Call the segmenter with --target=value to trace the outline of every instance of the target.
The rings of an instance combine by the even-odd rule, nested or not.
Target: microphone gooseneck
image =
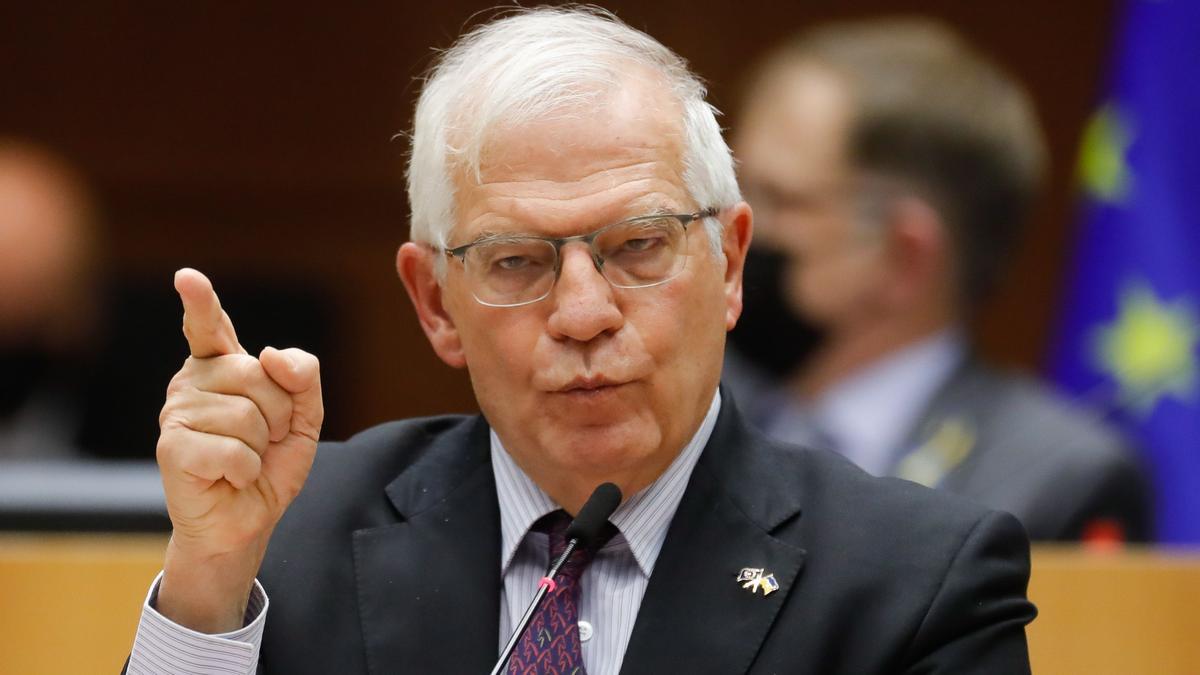
[[[576,549],[595,545],[609,518],[621,502],[622,493],[614,483],[606,482],[596,488],[566,530],[565,537],[567,541],[563,553],[552,561],[533,598],[504,648],[490,675],[500,675],[506,667],[513,651],[526,630],[542,600],[555,584],[554,577]]]

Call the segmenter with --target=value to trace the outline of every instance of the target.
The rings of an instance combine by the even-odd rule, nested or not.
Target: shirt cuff
[[[158,612],[155,607],[162,574],[161,571],[154,581],[143,605],[142,614],[127,669],[128,675],[157,675],[161,674],[200,675],[252,675],[256,670],[269,601],[263,588],[256,579],[249,598],[242,628],[231,632],[210,635],[191,630],[168,619]]]

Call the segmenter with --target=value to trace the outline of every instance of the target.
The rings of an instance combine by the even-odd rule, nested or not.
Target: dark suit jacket
[[[1106,520],[1118,526],[1129,540],[1142,541],[1152,536],[1148,486],[1138,463],[1122,438],[1097,418],[1028,378],[996,372],[968,359],[933,397],[905,447],[937,457],[940,443],[962,445],[930,480],[919,481],[964,496],[984,505],[1015,514],[1034,540],[1078,540],[1098,521]],[[919,476],[905,475],[906,458],[899,458],[895,475],[919,480]]]
[[[696,467],[659,556],[624,659],[622,674],[921,673],[1025,673],[1029,670],[1024,628],[1036,612],[1025,596],[1029,572],[1028,542],[1016,519],[901,480],[872,478],[835,455],[774,443],[746,427],[727,397],[710,441]],[[262,651],[264,673],[486,673],[494,663],[499,647],[499,516],[485,421],[478,417],[439,417],[391,423],[371,429],[344,443],[323,443],[306,487],[276,529],[260,577],[271,601]],[[734,578],[743,567],[762,567],[774,575],[781,589],[768,596],[744,590]]]

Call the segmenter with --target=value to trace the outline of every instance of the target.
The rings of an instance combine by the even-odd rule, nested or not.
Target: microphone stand
[[[491,671],[491,675],[499,675],[507,666],[512,654],[531,621],[546,593],[553,590],[555,586],[554,578],[574,551],[582,545],[598,546],[598,537],[602,529],[619,505],[622,497],[620,490],[615,484],[606,482],[598,486],[580,509],[575,518],[567,528],[565,535],[567,542],[563,552],[553,562],[540,583],[534,597],[502,652],[499,660]]]
[[[551,565],[532,600],[502,652],[498,662],[489,675],[500,675],[507,666],[508,662],[520,639],[524,634],[537,609],[553,583],[553,579],[570,556],[579,545],[579,538],[574,538],[568,541],[563,552]]]

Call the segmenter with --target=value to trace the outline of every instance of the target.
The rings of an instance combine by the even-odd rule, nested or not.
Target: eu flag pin
[[[764,597],[779,589],[779,585],[773,574],[768,572],[763,568],[751,568],[747,567],[742,569],[737,576],[735,581],[741,583],[743,589],[750,590],[752,594],[756,593],[761,588]]]

